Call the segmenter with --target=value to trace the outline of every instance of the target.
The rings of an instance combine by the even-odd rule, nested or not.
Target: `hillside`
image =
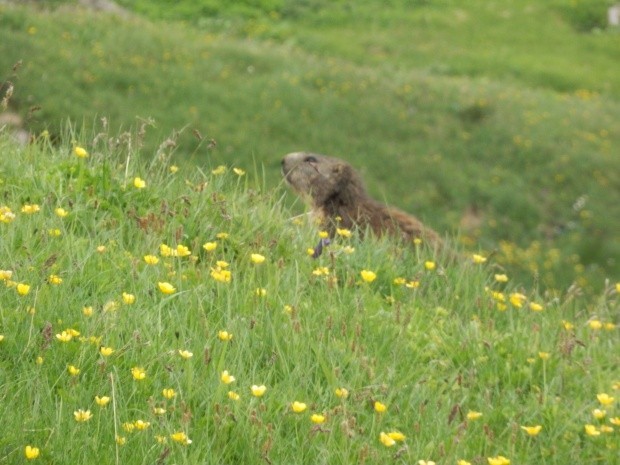
[[[45,134],[24,148],[0,133],[0,413],[4,427],[0,440],[0,463],[201,464],[243,463],[350,464],[402,463],[477,464],[617,464],[619,426],[618,321],[620,282],[610,284],[595,299],[585,298],[574,288],[555,298],[515,285],[489,257],[477,256],[447,262],[420,246],[340,235],[317,261],[305,251],[317,242],[316,230],[285,207],[280,191],[263,188],[261,176],[245,164],[208,170],[173,164],[169,147],[153,158],[139,156],[140,132],[105,133],[85,150],[90,135],[66,128],[54,145]]]
[[[560,292],[575,282],[588,293],[602,290],[606,277],[616,281],[620,275],[620,206],[616,200],[620,187],[620,160],[616,155],[620,140],[618,33],[601,27],[602,2],[538,2],[516,1],[471,6],[469,2],[393,2],[380,7],[374,2],[179,2],[171,9],[156,1],[132,3],[134,13],[122,18],[80,9],[67,16],[65,2],[53,1],[49,12],[3,4],[0,19],[0,68],[15,86],[10,108],[36,136],[46,129],[57,141],[67,119],[96,134],[102,130],[102,116],[112,129],[145,126],[144,157],[152,156],[166,137],[175,140],[177,163],[208,166],[243,164],[264,166],[268,186],[280,184],[279,159],[289,151],[307,149],[342,157],[360,168],[373,194],[415,214],[446,235],[460,234],[461,242],[475,250],[497,251],[497,260],[520,282]],[[14,74],[10,69],[21,59],[22,65]]]

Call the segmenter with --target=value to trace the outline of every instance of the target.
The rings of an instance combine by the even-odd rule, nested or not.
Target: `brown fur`
[[[350,229],[357,228],[364,230],[369,227],[377,236],[387,233],[408,240],[419,238],[433,246],[441,245],[441,240],[436,232],[426,226],[415,217],[393,207],[388,206],[371,198],[366,192],[359,174],[346,162],[336,158],[304,152],[295,152],[285,156],[282,161],[282,171],[285,178],[295,191],[311,203],[313,213],[325,223],[332,237],[337,227]]]

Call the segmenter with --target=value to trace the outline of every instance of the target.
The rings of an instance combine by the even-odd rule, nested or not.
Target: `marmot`
[[[437,233],[413,216],[393,207],[388,206],[371,198],[366,191],[360,176],[351,165],[341,159],[305,152],[296,152],[286,155],[282,160],[282,172],[285,179],[299,195],[311,204],[313,213],[324,223],[332,238],[338,227],[349,229],[358,228],[362,231],[369,227],[377,236],[387,233],[406,240],[419,238],[434,248],[440,246],[442,241]],[[316,250],[316,255],[320,254],[320,250]]]

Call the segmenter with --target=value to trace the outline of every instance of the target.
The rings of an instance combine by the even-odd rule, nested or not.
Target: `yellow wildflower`
[[[72,338],[73,337],[70,332],[64,331],[63,330],[60,334],[56,334],[56,339],[60,341],[61,342],[69,342]]]
[[[594,425],[590,424],[586,424],[584,427],[585,433],[590,436],[599,436],[601,433]]]
[[[75,148],[74,146],[74,154],[79,158],[85,158],[89,156],[88,152],[84,148],[80,146],[76,146]]]
[[[466,415],[467,419],[471,421],[472,420],[476,420],[480,418],[483,414],[480,412],[470,410]]]
[[[220,378],[221,382],[225,384],[229,384],[235,381],[235,377],[229,374],[230,373],[226,370],[225,370],[221,372]]]
[[[265,257],[262,255],[256,253],[252,253],[250,258],[251,258],[252,263],[256,264],[260,264],[264,262],[265,261]]]
[[[131,304],[135,303],[136,298],[134,294],[123,292],[122,294],[122,298],[123,302],[127,305],[131,305]]]
[[[140,381],[145,379],[146,377],[146,372],[143,368],[139,367],[133,367],[131,370],[132,375],[134,379],[135,380]]]
[[[212,170],[212,174],[215,175],[220,175],[225,173],[226,171],[226,166],[224,165],[219,165],[219,166]]]
[[[336,232],[339,236],[346,238],[350,238],[352,236],[352,232],[348,229],[344,228],[338,228],[337,227]]]
[[[540,359],[545,360],[549,359],[551,354],[547,352],[538,352],[538,355]]]
[[[385,432],[381,432],[379,438],[382,444],[387,447],[391,447],[395,445],[396,441],[387,434]]]
[[[40,208],[38,204],[26,204],[22,206],[21,211],[23,213],[27,214],[31,214],[36,213],[40,211]]]
[[[325,422],[326,421],[326,417],[324,415],[315,413],[316,414],[311,415],[310,419],[313,423],[317,424],[321,424]]]
[[[139,431],[142,431],[150,427],[150,422],[144,421],[140,419],[139,419],[134,422],[135,429]]]
[[[526,296],[520,293],[514,292],[516,293],[511,293],[509,297],[509,300],[512,305],[517,308],[521,308],[526,300]]]
[[[70,375],[72,376],[76,376],[80,373],[80,369],[72,365],[68,365],[67,369]]]
[[[608,395],[609,394],[603,393],[599,393],[598,395],[597,393],[597,398],[601,405],[607,406],[612,404],[614,402],[615,398]]]
[[[109,396],[105,396],[99,397],[100,396],[95,396],[95,402],[101,407],[105,407],[110,401],[111,400]]]
[[[472,257],[472,259],[473,263],[477,264],[481,264],[486,262],[487,260],[487,258],[481,255],[477,254],[473,254]]]
[[[164,388],[162,391],[162,395],[167,399],[171,399],[176,396],[176,392],[171,388]]]
[[[348,397],[349,393],[349,392],[346,388],[342,387],[343,388],[336,388],[335,391],[335,395],[340,398],[345,399]]]
[[[528,435],[533,436],[535,436],[539,434],[542,429],[542,425],[538,425],[534,426],[521,426],[521,429],[525,431]]]
[[[240,168],[233,168],[233,172],[237,175],[241,177],[242,176],[246,174],[245,170],[244,170]]]
[[[229,391],[228,394],[229,399],[236,401],[240,399],[240,395],[237,393],[233,391]]]
[[[373,271],[367,270],[362,270],[360,273],[361,277],[364,282],[370,283],[374,281],[376,279],[377,275]]]
[[[307,405],[305,403],[297,401],[295,401],[291,404],[291,408],[293,412],[297,413],[301,413],[307,409]]]
[[[61,218],[68,216],[68,211],[61,207],[57,207],[54,211],[57,216]]]
[[[115,350],[110,347],[106,347],[102,346],[99,351],[102,356],[107,357],[111,355],[114,351]]]
[[[507,282],[509,279],[507,275],[505,274],[495,274],[494,277],[495,281],[503,283]]]
[[[92,418],[92,414],[89,410],[77,409],[79,410],[72,412],[74,413],[74,417],[77,422],[84,422],[88,421]]]
[[[159,262],[159,258],[157,256],[153,255],[145,255],[143,258],[146,264],[151,265],[155,265]]]
[[[534,302],[531,302],[529,305],[530,310],[532,311],[539,312],[543,310],[544,308],[542,305]]]
[[[158,282],[158,287],[159,289],[162,293],[167,295],[172,294],[176,292],[176,288],[171,284],[167,282]]]
[[[375,401],[373,405],[374,406],[374,410],[378,413],[382,413],[386,412],[387,408],[387,406],[381,402],[379,401]]]
[[[39,457],[40,453],[40,452],[39,448],[33,446],[27,445],[26,447],[25,445],[24,454],[27,460],[33,460]]]
[[[261,386],[253,385],[252,385],[250,389],[251,389],[252,396],[259,397],[263,396],[267,389],[265,385],[259,385]]]
[[[181,350],[181,349],[177,351],[181,357],[185,359],[189,359],[189,358],[193,357],[193,353],[187,350]]]
[[[487,460],[489,465],[510,465],[510,460],[505,457],[500,455],[501,456],[492,457],[488,457]]]
[[[588,322],[589,327],[593,330],[600,330],[603,326],[602,322],[600,320],[594,319]]]
[[[22,283],[18,283],[16,287],[17,293],[22,296],[24,296],[28,294],[30,290],[30,285]]]
[[[216,249],[218,244],[214,241],[215,242],[207,242],[203,244],[203,249],[208,252],[211,252],[215,250]]]
[[[192,441],[187,437],[186,433],[182,432],[176,432],[172,434],[171,433],[170,437],[173,441],[177,442],[183,445],[187,445],[191,444]]]
[[[424,264],[426,270],[431,271],[435,270],[436,266],[436,263],[432,261],[426,261]]]
[[[135,177],[133,181],[133,183],[134,187],[138,189],[142,189],[146,187],[146,182],[142,179],[139,177]]]
[[[228,341],[232,340],[233,336],[233,334],[228,332],[224,330],[218,332],[218,338],[222,341]]]
[[[603,419],[606,415],[606,410],[596,409],[595,408],[592,412],[593,417],[599,420]]]
[[[401,442],[405,440],[406,438],[406,436],[402,433],[397,431],[387,433],[387,434],[390,438],[398,442]]]

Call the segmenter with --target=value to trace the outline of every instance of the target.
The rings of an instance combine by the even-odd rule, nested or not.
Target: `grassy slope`
[[[0,443],[0,463],[21,463],[26,444],[40,448],[39,463],[175,463],[179,464],[266,463],[331,464],[434,461],[453,465],[458,459],[487,464],[486,457],[506,456],[514,463],[580,464],[615,463],[619,430],[587,436],[585,424],[612,426],[618,419],[617,348],[618,284],[593,301],[568,293],[554,300],[492,280],[495,264],[454,263],[429,272],[424,261],[435,259],[422,250],[377,240],[338,239],[317,262],[304,251],[316,241],[312,227],[292,220],[277,191],[251,188],[252,169],[241,177],[229,170],[218,175],[187,167],[171,174],[168,151],[148,162],[136,152],[140,136],[128,133],[119,146],[111,133],[99,140],[86,160],[74,157],[71,140],[81,144],[93,136],[67,132],[54,149],[45,138],[22,149],[0,134],[0,207],[10,207],[16,219],[0,225],[0,269],[13,272],[0,287],[0,415],[4,422]],[[157,265],[146,265],[142,256],[159,253],[161,243],[189,246],[192,257],[160,259]],[[218,283],[210,276],[217,260],[228,261],[232,282]],[[379,442],[380,432],[402,431],[406,440],[389,449]],[[503,301],[517,290],[527,295],[522,308]],[[182,430],[194,441],[186,447],[173,441],[171,435]],[[81,424],[73,419],[77,409],[90,409],[93,419]],[[169,281],[178,291],[167,297],[156,288],[158,282]],[[529,437],[519,426],[539,425],[544,429],[537,437]],[[365,284],[359,276],[363,268],[377,272],[377,280]],[[616,397],[615,403],[603,407],[595,397],[602,392]],[[307,403],[308,411],[294,415],[289,406],[295,400]],[[393,283],[399,277],[420,282],[417,290]],[[81,334],[63,343],[56,335],[70,328]],[[313,426],[309,416],[317,411],[326,415],[326,424]],[[264,398],[251,397],[251,384],[267,386]],[[139,382],[132,378],[131,368],[144,367],[147,377]],[[348,399],[338,399],[333,391],[341,386],[350,390]],[[234,333],[231,343],[217,339],[220,329]],[[220,381],[223,369],[237,378],[227,386]],[[101,409],[93,397],[110,396],[110,405]],[[388,404],[387,413],[372,411],[375,400]],[[25,204],[38,204],[40,212],[28,214],[21,211]],[[604,407],[607,417],[596,421],[590,411]],[[213,253],[201,249],[206,240],[219,242]],[[16,283],[31,285],[27,296],[16,293]],[[252,252],[267,257],[259,266],[250,262]],[[147,181],[144,190],[133,187],[135,175]],[[162,389],[173,388],[177,396],[166,401]],[[135,303],[123,304],[122,293],[134,294]],[[177,350],[190,350],[194,356],[184,361]],[[135,429],[136,420],[150,423],[145,431]],[[115,349],[107,358],[99,353],[101,346]],[[542,312],[530,311],[530,301],[543,305]],[[320,266],[329,267],[328,276],[313,273]],[[466,418],[469,410],[483,414],[478,420]],[[81,370],[76,377],[68,373],[69,364]],[[58,206],[67,209],[67,217],[54,214]],[[51,275],[61,276],[62,284],[50,284]],[[241,395],[236,402],[227,396],[231,390]],[[354,253],[345,254],[344,245],[355,246]],[[267,289],[264,298],[255,294],[256,288]],[[93,306],[92,316],[83,313],[84,306]],[[230,233],[227,239],[215,238],[220,231]]]
[[[62,119],[93,121],[97,115],[106,115],[114,126],[135,124],[135,115],[155,118],[158,127],[146,141],[153,150],[159,144],[161,132],[188,126],[218,140],[218,148],[208,154],[188,130],[178,138],[180,159],[195,151],[192,161],[218,163],[257,161],[265,165],[270,185],[279,181],[278,160],[284,152],[305,148],[345,157],[363,170],[373,193],[417,214],[441,231],[455,231],[464,212],[474,204],[481,213],[479,226],[463,232],[464,240],[494,250],[502,239],[502,259],[521,280],[537,269],[539,282],[546,287],[566,287],[575,279],[584,287],[601,287],[604,277],[620,275],[619,206],[611,193],[618,191],[618,160],[612,148],[620,141],[615,33],[585,34],[575,31],[555,7],[517,0],[501,8],[492,4],[477,7],[428,3],[424,7],[406,8],[395,2],[391,10],[360,1],[353,9],[334,1],[317,12],[281,9],[278,15],[254,14],[254,19],[223,18],[199,22],[201,30],[173,24],[152,23],[136,18],[123,21],[82,13],[67,18],[64,13],[36,14],[28,10],[8,8],[0,20],[6,53],[0,58],[6,70],[18,59],[24,59],[13,102],[24,115],[33,103],[43,107],[28,123],[36,132],[47,126],[57,135]]]

